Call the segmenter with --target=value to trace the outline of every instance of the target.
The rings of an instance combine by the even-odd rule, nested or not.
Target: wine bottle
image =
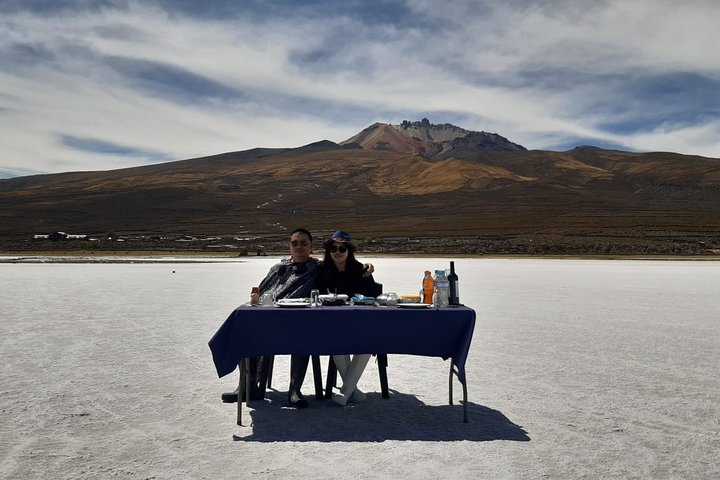
[[[450,272],[447,277],[449,284],[449,305],[460,305],[459,296],[459,291],[458,276],[455,271],[454,265],[454,261],[450,261]]]

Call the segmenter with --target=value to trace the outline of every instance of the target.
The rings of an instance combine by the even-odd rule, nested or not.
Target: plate
[[[276,302],[276,306],[287,308],[295,308],[310,307],[310,302],[306,299],[281,299]]]
[[[421,299],[419,295],[400,295],[399,302],[400,303],[421,303],[420,301]]]
[[[432,308],[433,306],[432,304],[418,303],[398,303],[397,306],[399,308],[410,308],[423,309]]]

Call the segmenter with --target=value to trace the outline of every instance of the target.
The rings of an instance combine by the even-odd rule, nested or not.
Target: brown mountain
[[[451,125],[433,125],[425,120],[397,125],[375,124],[340,144],[324,141],[293,149],[258,149],[120,170],[39,175],[0,180],[0,232],[4,249],[58,248],[59,244],[28,240],[32,235],[57,231],[101,237],[102,248],[118,247],[102,239],[109,230],[127,239],[123,249],[165,248],[182,244],[185,248],[283,249],[288,230],[304,225],[321,236],[341,227],[363,241],[363,249],[376,251],[581,253],[711,253],[720,248],[720,159],[668,153],[631,153],[583,146],[567,152],[530,151],[496,134],[467,131]],[[85,241],[83,248],[96,246]]]
[[[407,154],[416,154],[428,159],[440,160],[455,157],[465,158],[478,152],[485,151],[525,151],[526,149],[520,145],[513,143],[501,136],[493,133],[468,131],[459,127],[449,124],[433,125],[426,118],[419,122],[413,122],[405,121],[399,125],[376,123],[365,129],[353,137],[341,143],[341,145],[357,145],[365,149],[376,150],[387,150]]]

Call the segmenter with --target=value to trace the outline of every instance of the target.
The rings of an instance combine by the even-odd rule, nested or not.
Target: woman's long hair
[[[345,245],[348,249],[348,256],[346,262],[346,271],[355,273],[356,272],[362,273],[363,269],[363,265],[355,258],[354,253],[355,249],[349,245]],[[324,268],[329,269],[332,271],[337,272],[337,268],[331,256],[329,247],[333,245],[329,245],[325,250],[324,258],[323,262]]]

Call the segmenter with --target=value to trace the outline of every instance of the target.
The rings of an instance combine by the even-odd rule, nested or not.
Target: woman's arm
[[[370,263],[367,263],[363,264],[363,277],[367,277],[371,276],[374,271],[374,266]]]
[[[356,293],[361,293],[362,295],[375,297],[380,293],[378,285],[375,281],[372,275],[362,276],[357,279],[355,289]]]

